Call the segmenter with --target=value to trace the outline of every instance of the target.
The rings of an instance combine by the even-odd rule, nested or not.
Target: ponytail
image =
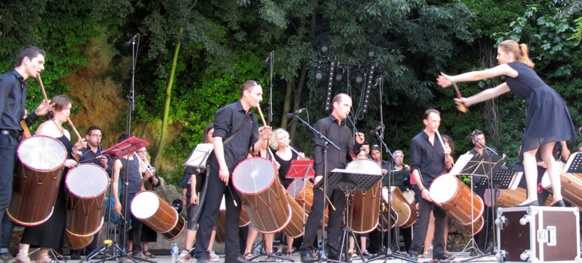
[[[519,44],[520,54],[519,58],[517,59],[521,62],[525,64],[531,68],[534,68],[535,64],[533,63],[529,57],[529,50],[527,45],[525,44]]]

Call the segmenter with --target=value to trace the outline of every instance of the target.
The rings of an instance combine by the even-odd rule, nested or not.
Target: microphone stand
[[[327,192],[328,188],[327,181],[328,173],[327,162],[328,146],[331,145],[339,151],[340,147],[304,120],[297,115],[293,116],[307,127],[321,139],[324,143],[324,164],[323,185],[323,201],[322,216],[321,220],[322,240],[322,248],[321,246],[318,262],[321,262],[327,260],[327,256],[325,252],[325,246],[327,238],[326,230],[325,215],[325,210],[327,206]],[[316,186],[314,184],[314,189]]]
[[[489,208],[492,218],[490,219],[486,213],[485,217],[487,219],[484,226],[486,233],[485,232],[486,237],[485,238],[486,242],[485,246],[487,246],[488,240],[488,233],[490,230],[490,225],[489,227],[490,220],[494,220],[496,208],[497,201],[495,197],[496,193],[494,193],[493,182],[493,174],[492,172],[493,166],[490,166],[490,175],[488,179],[489,189],[489,195],[491,202],[491,207]],[[462,261],[463,262],[469,261],[477,259],[491,255],[495,255],[497,246],[496,242],[495,229],[493,229],[492,233],[493,237],[493,244],[490,253],[485,253],[478,250],[481,254],[467,259]],[[489,163],[491,163],[491,155],[495,155],[499,156],[498,152],[482,143],[480,140],[476,139],[474,135],[469,135],[470,139],[476,142],[484,148],[484,154],[489,152]],[[493,228],[495,228],[495,224],[491,224]]]
[[[390,258],[399,259],[410,262],[411,260],[410,258],[403,255],[396,254],[392,250],[392,229],[388,230],[388,241],[384,255],[378,255],[368,260],[371,261],[384,258],[385,262]],[[391,202],[392,196],[392,190],[391,188],[393,184],[393,177],[390,171],[388,173],[389,178],[388,181],[388,201],[387,199],[388,206],[387,211],[388,209],[388,227],[391,227],[392,223],[391,221],[392,219],[390,215],[392,208]],[[393,165],[394,159],[393,154],[384,141],[382,134],[378,133],[378,131],[374,130],[377,138],[381,143],[391,159]],[[398,244],[395,245],[398,247]],[[383,243],[383,237],[382,240]]]

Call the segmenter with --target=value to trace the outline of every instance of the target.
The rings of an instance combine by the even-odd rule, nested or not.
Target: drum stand
[[[471,194],[475,196],[474,187],[474,177],[487,177],[491,182],[495,171],[497,171],[503,159],[494,152],[494,151],[477,140],[473,140],[481,144],[484,148],[492,153],[487,155],[488,160],[485,162],[485,156],[481,155],[479,156],[475,155],[467,164],[460,173],[465,173],[470,176],[471,186]],[[470,249],[473,249],[478,254],[476,257],[470,258],[463,261],[469,261],[474,259],[483,257],[487,255],[480,250],[474,238],[475,233],[474,224],[471,224],[471,238],[465,246],[461,252],[457,253],[458,254],[465,252]],[[474,198],[471,198],[471,219],[474,220]],[[484,221],[483,228],[486,228],[487,222]]]

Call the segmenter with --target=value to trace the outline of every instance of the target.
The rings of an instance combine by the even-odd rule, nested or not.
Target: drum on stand
[[[215,238],[216,242],[220,243],[224,243],[225,241],[225,237],[226,233],[225,228],[226,210],[225,199],[223,195],[221,202],[219,210],[219,215],[217,225],[216,236]],[[246,212],[244,208],[241,208],[241,211],[239,219],[239,228],[247,226],[251,223],[247,213]]]
[[[174,239],[179,236],[184,229],[185,221],[170,204],[163,200],[154,192],[149,190],[147,191],[143,191],[136,194],[131,204],[131,211],[134,216],[155,231],[161,233],[166,238],[170,240]]]
[[[244,206],[253,225],[259,232],[266,233],[274,233],[283,230],[291,220],[292,216],[292,210],[285,196],[285,191],[278,179],[276,168],[272,162],[264,158],[258,157],[253,157],[245,160],[239,163],[235,168],[233,172],[232,179],[233,186],[240,194]]]
[[[457,225],[457,227],[461,228],[466,225],[473,224],[478,224],[484,210],[484,205],[482,199],[477,195],[455,176],[448,174],[437,177],[431,184],[429,191],[430,196],[434,203],[441,207]],[[477,230],[474,234],[478,234]]]
[[[391,191],[392,195],[390,197],[388,196],[389,192],[387,187],[382,187],[382,198],[383,202],[387,204],[390,200],[392,209],[398,215],[396,225],[401,228],[406,228],[412,226],[416,222],[417,216],[415,208],[412,206],[404,196],[399,188],[393,186]]]
[[[353,204],[349,208],[348,214],[349,218],[349,222],[354,233],[361,234],[371,232],[377,227],[379,219],[381,199],[381,193],[382,181],[378,180],[371,188],[366,191],[352,191],[351,195],[354,200]],[[381,175],[381,168],[377,163],[371,160],[356,160],[351,162],[346,166],[346,170],[363,171],[376,171]]]
[[[399,215],[392,207],[389,212],[389,205],[388,201],[383,198],[382,198],[381,202],[382,202],[381,206],[380,217],[377,228],[376,229],[380,231],[386,232],[392,228],[396,226],[399,219]]]
[[[310,212],[313,204],[314,193],[313,188],[313,183],[309,180],[300,179],[296,179],[288,186],[287,191],[295,200],[301,207],[305,207],[305,212],[308,213]],[[326,224],[328,223],[329,217],[328,219],[329,210],[327,207],[325,211],[325,216]]]
[[[66,224],[66,229],[70,234],[80,236],[92,236],[100,230],[104,222],[105,208],[104,198],[109,184],[109,179],[106,171],[99,165],[86,163],[88,164],[81,164],[76,167],[69,170],[65,179],[65,184],[68,190],[66,202],[67,215]]]
[[[562,189],[562,195],[565,200],[578,207],[582,209],[582,195],[580,194],[582,191],[582,173],[561,173],[560,178]],[[543,187],[551,192],[552,191],[551,186],[552,186],[548,175],[545,172],[541,183]],[[548,205],[548,202],[545,203]]]
[[[72,250],[80,250],[86,247],[93,241],[94,237],[93,235],[89,236],[82,236],[74,235],[67,231],[65,231],[65,238],[68,245],[68,248]]]
[[[7,214],[10,219],[20,225],[27,226],[33,226],[41,224],[47,221],[52,214],[55,202],[58,194],[65,162],[68,154],[64,145],[57,139],[47,136],[34,136],[22,141],[17,149],[17,156],[20,161],[17,171],[14,177],[13,191],[11,201],[7,209]]]

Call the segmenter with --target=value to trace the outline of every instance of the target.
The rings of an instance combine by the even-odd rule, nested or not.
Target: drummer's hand
[[[410,166],[408,165],[404,165],[405,170],[410,170]]]
[[[299,161],[300,160],[306,159],[305,154],[303,152],[299,152],[298,157]]]
[[[104,169],[108,169],[108,161],[106,157],[105,156],[99,157],[97,158],[100,158],[101,165]]]
[[[419,203],[416,203],[415,206],[415,210],[417,210],[418,212],[419,208]]]
[[[67,159],[64,164],[64,166],[68,168],[72,168],[76,166],[77,164],[77,162],[73,159]]]
[[[50,100],[43,100],[43,101],[35,110],[35,112],[37,116],[41,116],[45,115],[52,109],[52,105],[53,105]]]
[[[220,168],[219,173],[219,179],[226,185],[228,185],[229,177],[229,173],[228,169],[226,169]]]
[[[355,133],[355,139],[358,144],[363,144],[365,140],[365,135],[362,133],[359,132]]]
[[[324,177],[321,175],[319,175],[315,177],[314,180],[314,185],[317,185],[321,179]]]
[[[272,127],[266,126],[264,126],[260,134],[260,135],[263,140],[269,140],[271,138],[272,134]]]
[[[431,202],[432,202],[432,200],[430,196],[430,193],[428,189],[424,188],[421,193],[422,198],[423,198],[428,201]]]
[[[113,207],[113,211],[118,213],[121,214],[122,207],[120,202],[115,202],[115,206]]]
[[[73,148],[79,150],[87,147],[86,144],[85,140],[83,139],[79,139],[75,144]]]
[[[190,199],[190,200],[189,204],[195,204],[195,205],[199,203],[198,195],[197,193],[193,193]]]
[[[388,172],[387,171],[386,169],[382,169],[381,171],[382,175],[384,175]]]

